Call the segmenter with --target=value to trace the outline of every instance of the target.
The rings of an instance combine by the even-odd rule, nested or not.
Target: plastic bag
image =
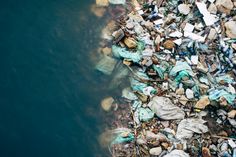
[[[189,154],[186,153],[182,150],[176,150],[178,149],[174,150],[167,154],[162,157],[189,157]]]
[[[113,45],[112,48],[112,52],[115,57],[120,58],[124,58],[126,59],[134,62],[137,63],[141,60],[141,55],[137,53],[132,53],[128,51],[124,48],[123,48]]]
[[[96,68],[97,70],[102,72],[103,73],[107,75],[110,75],[112,73],[117,62],[116,60],[108,56],[103,56],[103,58],[97,63]]]
[[[117,65],[114,71],[113,70],[112,78],[113,78],[110,83],[109,86],[110,89],[113,89],[118,87],[121,83],[125,82],[124,79],[125,78],[126,78],[129,73],[129,71],[127,67],[120,62],[118,65],[117,63]]]
[[[203,121],[205,120],[198,118],[200,119],[194,118],[187,118],[189,119],[184,119],[179,123],[176,134],[176,138],[182,141],[184,141],[190,139],[193,135],[193,133],[197,133],[201,134],[202,133],[206,133],[208,131],[208,127],[203,124],[207,121]]]
[[[184,118],[185,114],[181,109],[173,104],[169,98],[155,96],[148,104],[148,105],[153,112],[160,118],[165,120],[182,119]]]

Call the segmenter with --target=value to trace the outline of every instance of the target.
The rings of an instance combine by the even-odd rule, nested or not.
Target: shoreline
[[[100,105],[108,114],[113,115],[114,120],[106,120],[110,128],[100,135],[100,144],[108,148],[113,156],[149,156],[172,157],[177,156],[184,157],[201,156],[205,157],[216,156],[236,156],[236,107],[235,102],[236,94],[235,90],[236,86],[236,45],[236,32],[235,28],[236,24],[234,12],[236,8],[234,4],[229,0],[234,6],[229,8],[222,8],[225,4],[218,2],[199,2],[193,1],[183,2],[151,1],[143,3],[134,0],[121,4],[109,4],[108,0],[97,0],[99,10],[103,10],[103,16],[106,12],[106,8],[112,5],[108,12],[114,16],[102,31],[101,54],[101,59],[97,64],[95,68],[105,75],[112,76],[112,80],[108,86],[111,89],[123,88],[121,96],[104,98]],[[130,84],[127,88],[126,80]]]

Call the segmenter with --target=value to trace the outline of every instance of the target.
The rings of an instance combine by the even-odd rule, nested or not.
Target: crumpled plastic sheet
[[[193,76],[194,76],[193,72],[191,68],[188,64],[187,62],[177,61],[176,64],[171,70],[169,74],[171,75],[169,76],[175,76],[180,72],[186,70],[184,71],[188,72],[188,75]]]
[[[112,52],[115,57],[119,58],[123,58],[134,62],[137,63],[141,60],[141,55],[139,53],[135,52],[132,53],[128,51],[124,48],[114,45],[112,47]]]
[[[124,82],[124,78],[126,78],[129,73],[130,72],[128,68],[120,62],[121,63],[118,63],[113,72],[112,77],[113,78],[110,83],[109,86],[110,90],[111,89],[117,88],[120,84]]]
[[[112,73],[117,62],[116,60],[108,56],[103,56],[102,58],[97,64],[95,68],[99,71],[100,71],[105,74],[108,75],[110,75]]]
[[[190,139],[193,135],[194,133],[203,134],[201,133],[206,133],[208,131],[208,127],[203,123],[207,122],[202,119],[198,118],[186,118],[188,119],[184,119],[179,123],[176,134],[176,138],[182,141],[184,141]]]
[[[129,137],[128,135],[128,138],[124,140],[123,138],[120,138],[123,133],[131,133],[131,130],[127,128],[117,128],[113,130],[108,130],[102,133],[99,137],[99,141],[101,145],[101,146],[106,147],[112,144],[116,144],[120,142],[124,142],[127,141],[127,142],[133,140],[132,135],[132,133]]]
[[[164,79],[164,73],[167,72],[170,67],[169,63],[164,61],[162,61],[160,65],[154,65],[153,63],[153,67],[154,69],[158,74],[161,79]]]
[[[233,103],[234,105],[234,101],[236,97],[236,95],[234,94],[229,93],[223,89],[219,90],[217,89],[215,90],[210,92],[209,95],[209,99],[212,100],[217,100],[215,101],[219,100],[220,97],[224,97],[227,101],[228,103],[232,105]]]
[[[134,113],[134,119],[137,124],[141,124],[139,123],[144,121],[145,122],[150,120],[154,117],[154,113],[148,108],[139,107],[139,109],[138,107]]]
[[[138,98],[131,90],[130,88],[126,88],[122,90],[122,97],[130,100],[137,100]]]
[[[170,120],[179,119],[183,119],[185,117],[185,113],[178,107],[173,104],[169,98],[155,96],[148,104],[149,108],[160,118],[164,120]]]
[[[182,150],[178,150],[176,149],[167,154],[162,157],[190,157],[189,154],[186,153]]]

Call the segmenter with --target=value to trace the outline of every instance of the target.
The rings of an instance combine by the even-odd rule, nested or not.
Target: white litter
[[[177,31],[173,32],[168,35],[171,37],[178,37],[179,38],[183,36],[183,34],[181,32]]]
[[[203,19],[206,25],[209,26],[213,25],[216,21],[217,22],[216,16],[211,14],[210,13],[207,9],[207,7],[205,3],[201,2],[196,2],[196,4],[200,12],[203,16]]]

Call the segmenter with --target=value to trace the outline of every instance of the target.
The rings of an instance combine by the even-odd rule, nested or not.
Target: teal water
[[[11,0],[2,2],[0,6],[0,28],[1,28],[0,43],[1,54],[0,61],[0,105],[0,157],[77,157],[104,156],[103,152],[99,147],[97,139],[102,123],[99,102],[107,93],[106,86],[106,80],[93,69],[93,63],[89,58],[94,55],[92,50],[98,46],[99,34],[103,22],[91,14],[89,8],[94,1],[90,0],[85,1],[77,0]]]

